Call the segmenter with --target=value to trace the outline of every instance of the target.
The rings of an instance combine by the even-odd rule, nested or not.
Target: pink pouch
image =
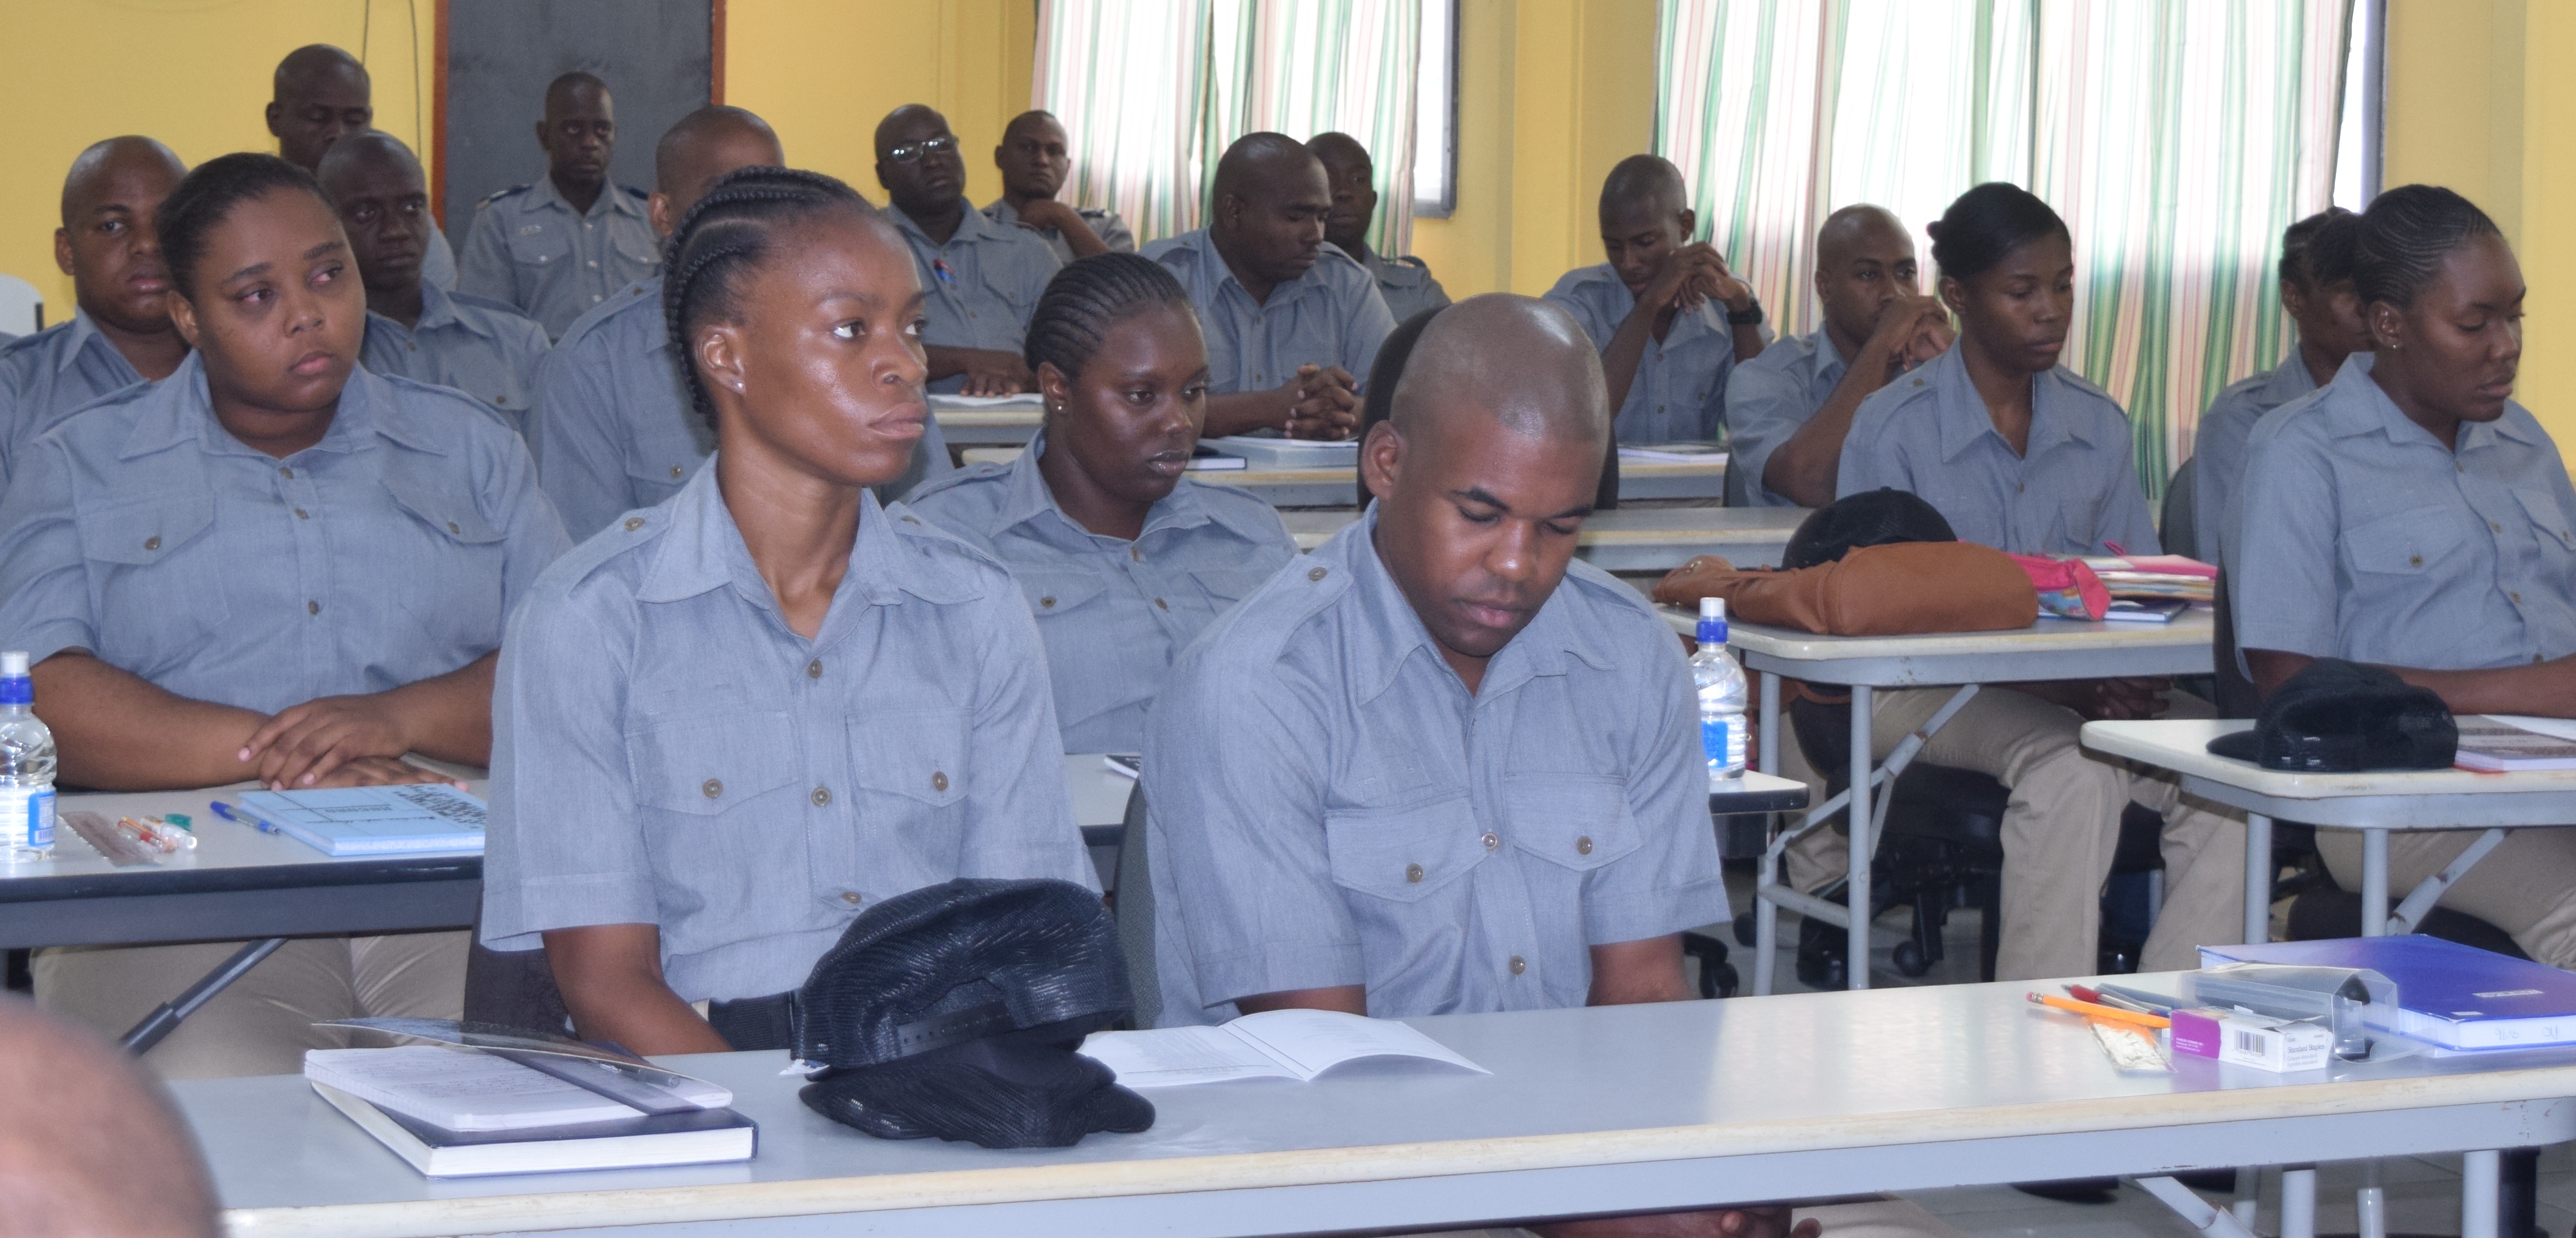
[[[2110,599],[2108,591],[2090,567],[2079,560],[2015,554],[2009,557],[2029,576],[2037,594],[2041,613],[2065,618],[2098,621],[2105,616]]]

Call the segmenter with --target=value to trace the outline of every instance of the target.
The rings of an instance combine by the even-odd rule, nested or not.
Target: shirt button
[[[157,551],[161,545],[161,538],[156,535],[146,538],[144,544],[144,548],[148,551]]]
[[[2509,599],[2515,604],[2520,605],[2523,600],[2518,591],[2509,592]]]
[[[931,780],[934,791],[943,792],[947,790],[950,784],[948,778],[944,772],[935,771]]]
[[[1053,608],[1056,604],[1056,598],[1052,596],[1043,596],[1040,600],[1041,607],[1046,608]]]
[[[2499,522],[2489,521],[2491,531],[2496,532],[2501,532],[2501,527]]]
[[[818,807],[828,806],[831,801],[831,794],[827,787],[817,786],[811,793],[810,798],[813,804]]]
[[[842,900],[849,905],[859,905],[863,900],[863,896],[857,891],[844,891],[841,895]]]
[[[453,535],[461,535],[461,528],[456,522],[450,521],[446,523],[447,530]]]
[[[2410,566],[2419,567],[2423,566],[2423,557],[2419,554],[2411,554],[2409,560]]]
[[[592,269],[596,269],[599,263],[595,260],[591,260],[587,262],[587,266]],[[594,297],[594,301],[599,298]]]
[[[627,531],[631,532],[642,528],[645,522],[642,517],[629,517],[623,523],[623,528]]]
[[[280,470],[281,476],[291,479],[295,476],[291,467],[281,466]]]
[[[1489,851],[1498,848],[1500,840],[1498,834],[1488,831],[1482,835],[1481,840],[1483,846]]]
[[[671,474],[674,479],[678,479],[684,476],[684,471],[683,466],[675,465],[671,469]]]
[[[810,660],[805,670],[810,679],[819,679],[822,674],[822,667],[819,659]]]
[[[1526,971],[1527,965],[1524,959],[1520,956],[1515,955],[1508,960],[1508,969],[1511,974],[1517,976],[1522,974]]]
[[[309,520],[309,514],[305,509],[297,508],[293,512],[299,520]]]
[[[1327,569],[1322,566],[1311,568],[1307,575],[1310,581],[1321,581],[1327,574]]]
[[[1154,599],[1156,606],[1167,611],[1170,609],[1165,599],[1158,597]]]
[[[1141,549],[1131,544],[1130,550],[1131,554],[1131,561],[1137,561],[1141,562]]]
[[[600,295],[594,295],[591,299],[595,304],[605,299]]]
[[[319,610],[318,601],[309,600],[307,604],[308,615],[318,615]]]
[[[1587,836],[1583,836],[1576,839],[1575,849],[1579,855],[1590,855],[1594,848],[1593,841]]]
[[[1406,880],[1410,883],[1418,883],[1422,881],[1425,875],[1423,867],[1417,863],[1408,865],[1405,871]]]
[[[723,792],[723,783],[718,779],[710,778],[703,783],[701,789],[705,797],[712,799],[719,798]]]

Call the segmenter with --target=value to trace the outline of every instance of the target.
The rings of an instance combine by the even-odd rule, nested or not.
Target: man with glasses
[[[966,173],[956,139],[943,115],[925,106],[912,103],[893,110],[875,130],[876,174],[890,197],[889,216],[912,250],[927,297],[923,333],[932,392],[995,395],[1035,390],[1035,382],[1020,355],[1027,322],[1046,286],[1061,264],[1049,242],[1027,228],[996,222],[974,209],[963,193]]]
[[[605,83],[589,73],[571,72],[558,77],[548,88],[535,136],[549,159],[546,179],[500,191],[479,204],[460,262],[457,290],[510,304],[545,327],[549,339],[560,339],[576,318],[607,302],[610,295],[659,271],[660,246],[647,215],[647,193],[611,183],[607,176],[615,144],[613,102]]]

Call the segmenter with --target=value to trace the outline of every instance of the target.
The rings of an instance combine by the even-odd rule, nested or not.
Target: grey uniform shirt
[[[507,303],[541,324],[551,339],[560,339],[575,320],[633,283],[658,273],[662,245],[650,226],[644,192],[613,184],[604,185],[587,213],[578,212],[560,195],[550,177],[492,195],[479,204],[460,261],[456,290]]]
[[[1243,995],[1364,984],[1371,1016],[1392,1017],[1582,1006],[1590,990],[1590,946],[1656,937],[1728,919],[1688,667],[1670,635],[1631,589],[1578,560],[1531,623],[1490,660],[1478,694],[1468,693],[1376,556],[1374,508],[1310,555],[1291,564],[1208,629],[1180,658],[1150,718],[1144,764],[1163,1024],[1222,1022]]]
[[[1098,887],[1071,809],[1038,638],[1017,590],[993,561],[905,512],[865,499],[847,570],[814,640],[788,628],[708,470],[669,503],[629,517],[557,562],[513,617],[496,684],[490,829],[484,868],[483,940],[498,950],[536,950],[546,929],[621,923],[658,924],[665,979],[684,1000],[759,998],[796,987],[853,918],[885,898],[960,877],[1055,878]]]
[[[549,348],[544,328],[505,305],[467,294],[446,292],[424,279],[422,313],[413,327],[370,311],[360,361],[370,371],[458,389],[490,406],[524,436],[527,418],[539,386],[539,373]]]
[[[1141,252],[1169,268],[1190,295],[1202,326],[1209,356],[1211,393],[1224,394],[1272,390],[1293,380],[1300,365],[1342,366],[1364,390],[1379,347],[1396,324],[1368,271],[1335,246],[1325,243],[1315,264],[1296,279],[1273,287],[1266,302],[1255,303],[1224,261],[1206,228],[1151,243]]]
[[[657,276],[620,290],[611,301],[577,320],[547,356],[528,433],[543,485],[576,541],[590,537],[626,511],[655,505],[675,494],[715,448],[714,429],[694,410],[677,369],[662,305],[663,280]],[[899,500],[917,482],[955,469],[935,418],[929,420],[909,471],[893,483],[875,488],[881,501]]]
[[[193,355],[168,379],[95,406],[34,443],[0,511],[0,639],[38,660],[77,647],[180,696],[267,713],[329,695],[378,693],[458,669],[498,647],[510,608],[568,543],[518,438],[486,407],[453,391],[354,369],[322,441],[280,461],[236,441],[213,417],[201,359]]]
[[[1712,301],[1693,311],[1676,313],[1663,340],[1648,339],[1627,395],[1613,422],[1619,442],[1632,444],[1718,440],[1726,425],[1726,390],[1737,363],[1732,331],[1724,304]],[[1611,265],[1606,263],[1568,272],[1544,297],[1573,313],[1597,349],[1606,348],[1637,302]]]
[[[1822,328],[1808,335],[1781,337],[1752,360],[1741,364],[1725,384],[1724,403],[1728,456],[1728,504],[1742,506],[1795,507],[1796,502],[1769,489],[1762,480],[1771,456],[1810,421],[1846,375],[1849,366],[1826,331]]]
[[[2212,403],[2197,422],[2193,455],[2194,519],[2198,546],[2186,549],[2208,564],[2228,567],[2236,561],[2245,469],[2251,437],[2258,419],[2317,388],[2296,343],[2276,369],[2230,385]]]
[[[1110,252],[1134,253],[1138,247],[1132,232],[1116,212],[1094,207],[1076,207],[1075,211]],[[1006,226],[1016,225],[1035,233],[1046,241],[1056,254],[1060,264],[1069,264],[1077,259],[1072,247],[1056,227],[1039,228],[1021,222],[1017,210],[1004,199],[997,199],[982,209],[982,214],[995,223]]]
[[[992,555],[1006,566],[1026,598],[1045,644],[1065,753],[1128,753],[1142,750],[1147,710],[1179,650],[1222,613],[1299,553],[1276,510],[1246,491],[1181,479],[1171,494],[1151,507],[1139,538],[1130,541],[1091,533],[1063,513],[1037,467],[1046,442],[1041,434],[1011,465],[981,464],[922,486],[907,500],[911,510]]]
[[[1961,539],[2020,554],[2154,554],[2161,544],[2134,467],[2130,422],[2115,400],[2062,365],[2033,377],[2033,414],[2024,454],[2016,454],[1994,426],[1956,347],[1862,401],[1840,457],[1837,496],[1882,488],[1910,491],[1940,511]]]
[[[434,216],[430,221],[431,233],[423,255],[422,276],[423,282],[453,292],[458,275],[456,260],[451,244]]]
[[[2403,414],[2370,377],[2371,355],[2355,354],[2326,387],[2263,418],[2254,429],[2245,476],[2263,479],[2246,490],[2242,506],[2242,570],[2230,573],[2240,647],[2435,670],[2497,668],[2576,655],[2576,496],[2557,446],[2527,410],[2511,401],[2496,422],[2461,424],[2456,454]]]
[[[944,245],[933,242],[899,207],[887,206],[885,217],[896,224],[911,251],[926,295],[922,339],[925,346],[993,350],[1020,355],[1027,325],[1038,301],[1061,264],[1053,249],[1034,230],[990,219],[961,199],[962,214],[956,230]],[[949,394],[961,390],[966,377],[961,373],[929,384],[930,391]]]
[[[71,319],[0,346],[0,483],[5,483],[15,472],[20,458],[35,439],[90,402],[146,380],[98,329],[85,311],[76,308]]]
[[[1451,299],[1422,259],[1412,256],[1388,257],[1364,248],[1357,258],[1372,277],[1393,321],[1399,324],[1426,310],[1451,305]]]

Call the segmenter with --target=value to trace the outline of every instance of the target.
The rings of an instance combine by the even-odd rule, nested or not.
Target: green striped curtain
[[[1829,211],[1857,201],[1886,205],[1919,232],[1961,191],[1986,179],[2023,183],[2068,219],[2079,263],[2076,314],[2065,362],[2111,392],[2132,414],[2141,479],[2155,496],[2189,450],[2197,413],[2229,382],[2276,363],[2291,343],[2273,282],[2281,230],[2330,202],[2348,0],[1662,0],[1655,149],[1684,169],[1702,225],[1789,329],[1815,329],[1809,253],[1815,228]]]
[[[1203,215],[1205,191],[1224,148],[1246,133],[1270,129],[1301,139],[1336,129],[1355,138],[1371,151],[1380,209],[1369,242],[1384,254],[1408,253],[1411,218],[1416,72],[1422,0],[1041,0],[1034,105],[1057,113],[1071,137],[1078,201],[1119,210],[1142,242],[1195,228]]]

